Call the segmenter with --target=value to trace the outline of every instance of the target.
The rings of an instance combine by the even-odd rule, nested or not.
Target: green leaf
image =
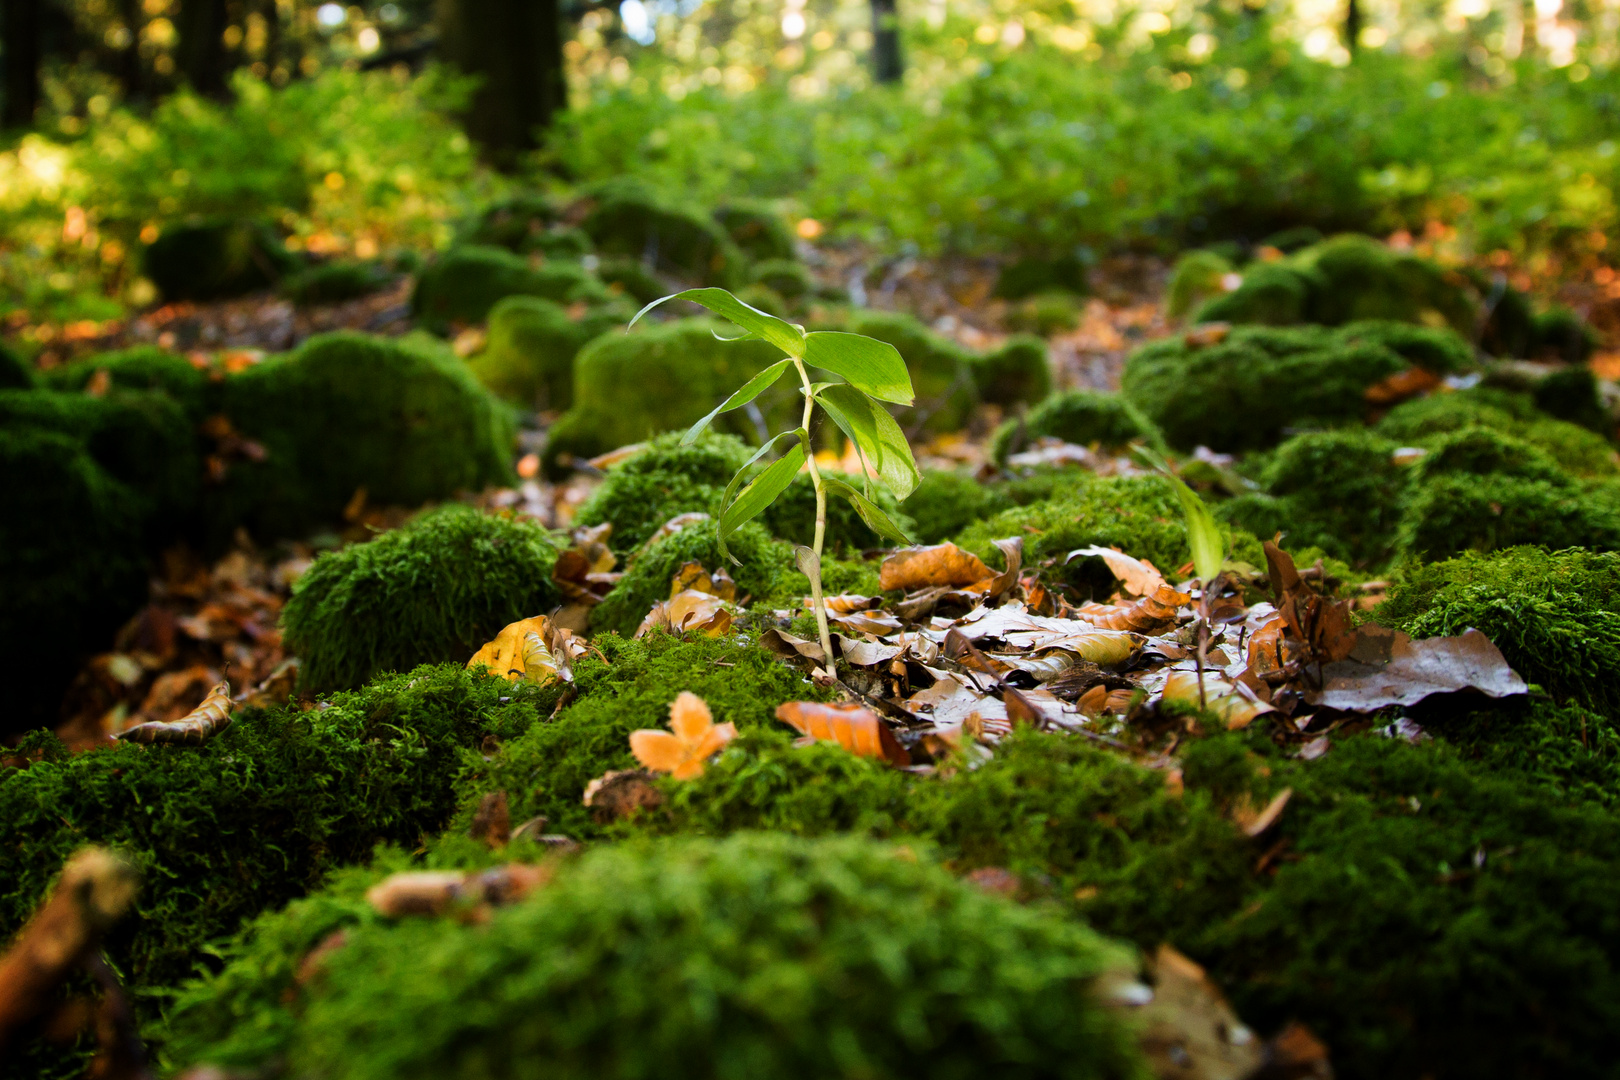
[[[1169,480],[1183,511],[1195,568],[1201,581],[1208,584],[1219,574],[1225,562],[1225,546],[1217,524],[1207,504],[1184,482],[1175,474],[1166,460],[1156,452],[1146,447],[1138,446],[1135,451],[1140,457]]]
[[[805,334],[803,352],[798,354],[808,363],[841,376],[857,388],[877,399],[904,405],[914,404],[914,394],[908,371],[899,352],[890,344],[857,334],[827,331]]]
[[[804,442],[796,442],[783,456],[769,466],[745,488],[732,503],[723,510],[718,525],[718,535],[722,550],[730,557],[724,545],[728,537],[744,524],[756,517],[771,505],[796,478],[805,461]]]
[[[681,439],[682,445],[689,445],[696,440],[714,419],[719,414],[748,404],[776,382],[791,363],[792,359],[784,359],[764,369],[708,414],[694,424]]]
[[[827,492],[841,495],[850,500],[859,515],[872,530],[881,536],[907,545],[913,542],[884,511],[845,482],[823,475],[822,482]]]
[[[630,327],[651,309],[672,299],[681,299],[697,303],[726,318],[749,333],[780,348],[790,356],[803,357],[806,351],[806,336],[797,326],[754,308],[738,299],[725,289],[711,287],[687,290],[658,299],[644,306],[631,321]]]
[[[858,447],[875,468],[882,483],[899,499],[906,499],[920,481],[920,475],[908,442],[898,424],[881,405],[849,384],[835,384],[819,392],[817,399],[839,427]]]

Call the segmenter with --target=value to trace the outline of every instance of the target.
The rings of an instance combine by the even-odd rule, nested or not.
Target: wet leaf
[[[831,741],[860,756],[880,759],[901,767],[910,765],[910,755],[898,742],[884,721],[872,710],[854,703],[825,704],[810,702],[789,702],[777,707],[776,718],[793,727],[803,735],[823,741]]]
[[[671,705],[670,731],[644,729],[631,732],[629,739],[632,753],[644,767],[655,772],[666,772],[678,779],[691,779],[702,775],[707,760],[737,735],[732,723],[714,724],[708,705],[694,694],[683,690]]]
[[[1121,986],[1110,996],[1120,1007],[1138,1018],[1138,1041],[1155,1076],[1180,1080],[1241,1080],[1253,1074],[1263,1063],[1262,1042],[1239,1020],[1203,968],[1167,944],[1161,945],[1148,966],[1153,985],[1148,995]]]
[[[1471,628],[1459,636],[1414,640],[1404,633],[1367,623],[1359,629],[1354,646],[1344,660],[1323,665],[1321,689],[1305,688],[1305,700],[1312,705],[1351,712],[1371,712],[1394,705],[1409,706],[1435,694],[1473,691],[1493,699],[1527,694],[1526,682],[1512,671],[1499,649],[1483,633]]]

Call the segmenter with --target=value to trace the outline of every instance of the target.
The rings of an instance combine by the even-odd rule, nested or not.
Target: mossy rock
[[[1038,405],[1050,396],[1052,388],[1052,377],[1045,341],[1032,335],[1014,335],[999,347],[979,357],[973,366],[973,375],[978,396],[981,401],[1006,407],[1021,405]]]
[[[1600,340],[1595,331],[1576,313],[1566,308],[1556,307],[1535,316],[1535,355],[1579,367],[1586,364]]]
[[[775,260],[795,261],[796,257],[795,237],[784,216],[774,204],[761,200],[733,200],[716,209],[713,216],[735,244],[748,258],[760,262]]]
[[[166,226],[143,253],[142,271],[157,287],[165,302],[187,300],[204,301],[233,297],[271,286],[298,267],[298,262],[268,225],[250,221],[217,219]]]
[[[645,449],[610,468],[604,481],[579,509],[575,520],[582,525],[613,524],[608,543],[616,551],[624,553],[635,551],[669,519],[687,512],[717,513],[726,486],[751,455],[749,447],[734,436],[709,434],[689,446],[681,446],[681,435],[673,432],[654,438]]]
[[[925,468],[919,484],[903,504],[904,512],[914,521],[914,538],[921,544],[934,544],[949,539],[979,520],[1012,507],[1012,501],[1002,492],[962,473]]]
[[[1003,322],[1009,330],[1039,335],[1045,337],[1076,329],[1079,324],[1081,311],[1080,297],[1064,290],[1047,290],[1026,298],[1009,307]]]
[[[613,631],[625,637],[633,635],[655,602],[670,599],[671,580],[684,563],[695,561],[710,570],[726,570],[735,580],[739,597],[757,600],[796,588],[802,593],[809,587],[797,570],[791,545],[772,540],[763,527],[755,523],[746,524],[727,540],[733,563],[721,555],[716,527],[712,520],[690,524],[638,553],[628,565],[623,577],[591,612],[592,633]]]
[[[1531,395],[1492,388],[1477,388],[1460,392],[1436,394],[1403,403],[1392,410],[1376,425],[1379,432],[1406,445],[1424,447],[1441,435],[1479,424],[1524,440],[1544,450],[1571,476],[1588,478],[1614,477],[1620,470],[1614,447],[1605,438],[1584,427],[1550,417],[1538,409]]]
[[[1305,321],[1314,283],[1309,274],[1281,263],[1257,263],[1247,270],[1238,289],[1210,299],[1197,309],[1195,321],[1272,326],[1292,326]]]
[[[1534,400],[1538,408],[1551,417],[1576,424],[1605,436],[1615,434],[1617,424],[1604,403],[1594,372],[1583,366],[1571,366],[1552,372],[1538,382],[1533,391]]]
[[[1454,635],[1472,626],[1482,631],[1498,646],[1514,669],[1559,698],[1611,713],[1620,707],[1620,554],[1570,550],[1552,552],[1540,547],[1516,547],[1486,555],[1471,551],[1453,559],[1408,569],[1373,615],[1380,622],[1420,637]]]
[[[225,379],[223,408],[239,433],[265,447],[265,460],[232,462],[224,483],[204,498],[210,533],[216,540],[243,524],[261,539],[299,534],[335,520],[361,487],[372,504],[410,506],[510,481],[514,426],[508,412],[446,347],[340,332],[311,338],[295,351],[272,358]]]
[[[626,257],[609,257],[598,260],[596,274],[611,292],[628,297],[640,305],[644,305],[678,290],[662,280],[639,259]]]
[[[1471,425],[1426,441],[1427,452],[1414,469],[1415,480],[1418,484],[1446,474],[1481,476],[1500,475],[1566,486],[1569,478],[1550,455],[1533,444],[1484,425]]]
[[[813,538],[816,514],[814,489],[806,476],[792,483],[761,516],[760,520],[772,535],[796,545],[808,545]],[[892,546],[894,542],[880,536],[867,525],[848,499],[829,493],[826,504],[825,549],[828,553],[849,556],[863,549]],[[912,523],[903,506],[878,481],[873,481],[870,490],[871,501],[881,510],[909,537]],[[864,483],[858,474],[847,474],[835,469],[824,469],[823,474],[861,491]]]
[[[259,987],[244,1018],[247,985],[266,965],[285,973],[287,959],[243,956],[250,969],[221,976],[224,1000],[193,999],[197,1031],[213,1023],[222,1048],[197,1043],[197,1060],[263,1065],[232,1053],[253,1037],[241,1028],[286,1032],[274,1049],[296,1071],[314,1064],[335,1077],[517,1077],[539,1068],[558,1078],[871,1075],[914,1078],[1013,1070],[1017,1075],[1098,1078],[1136,1077],[1143,1069],[1127,1027],[1099,1000],[1097,980],[1131,970],[1130,953],[1061,916],[986,895],[907,851],[857,838],[813,840],[758,833],[720,840],[684,839],[599,849],[564,867],[529,900],[495,912],[487,928],[421,918],[390,923],[359,916],[351,900],[341,922],[310,906],[288,917],[349,926],[320,983],[302,994],[287,981],[296,1012]],[[285,940],[289,930],[276,926],[266,936]]]
[[[183,357],[151,345],[142,345],[82,358],[44,373],[40,382],[45,388],[81,392],[96,374],[105,371],[111,387],[133,390],[157,390],[166,393],[181,405],[194,424],[218,409],[220,393],[208,374]]]
[[[782,357],[780,350],[762,341],[720,341],[714,337],[719,324],[709,319],[686,319],[638,328],[632,333],[601,336],[582,349],[574,361],[574,405],[552,426],[545,454],[548,472],[564,473],[563,455],[584,459],[673,430],[683,430],[710,411],[755,374]],[[766,416],[788,422],[794,396],[784,383],[756,400]],[[721,431],[752,431],[741,409],[720,418]]]
[[[763,285],[785,301],[797,302],[812,296],[816,289],[816,283],[806,267],[797,261],[777,258],[756,263],[749,271],[750,284]]]
[[[578,263],[555,259],[533,267],[527,259],[502,248],[474,245],[451,248],[420,273],[411,300],[412,313],[427,327],[439,333],[457,325],[483,322],[494,305],[504,297],[520,295],[535,296],[566,304],[581,301],[597,303],[610,299],[605,287]]]
[[[635,315],[628,305],[612,304],[591,309],[576,320],[561,303],[532,296],[510,296],[496,303],[489,313],[487,342],[484,351],[468,360],[469,367],[483,384],[503,399],[530,408],[560,410],[568,408],[573,398],[573,362],[580,349],[592,339],[621,328]]]
[[[84,656],[109,648],[114,630],[146,601],[147,583],[139,497],[99,467],[79,435],[10,419],[0,426],[0,491],[4,492],[5,509],[0,518],[0,665],[11,689],[0,735],[56,723],[61,696]],[[41,393],[7,390],[0,398]]]
[[[1269,234],[1259,241],[1257,247],[1273,247],[1287,255],[1320,243],[1324,238],[1322,231],[1312,226],[1294,226]]]
[[[559,208],[547,197],[538,193],[520,193],[492,204],[462,223],[456,234],[456,244],[500,247],[515,253],[527,253],[536,238],[549,230],[559,219]]]
[[[602,184],[591,196],[592,206],[580,224],[602,254],[644,259],[660,271],[689,283],[730,287],[741,283],[747,258],[713,217],[669,200],[637,181],[622,179]]]
[[[21,390],[32,389],[36,384],[36,376],[33,366],[20,356],[10,347],[0,344],[0,390]]]
[[[1426,560],[1441,559],[1467,551],[1491,551],[1527,543],[1551,548],[1584,547],[1605,551],[1620,548],[1620,510],[1611,505],[1587,499],[1577,485],[1503,475],[1478,476],[1446,472],[1416,486],[1404,512],[1400,544],[1401,552]]]
[[[152,1021],[180,983],[215,967],[218,946],[249,920],[315,888],[333,868],[367,860],[380,841],[412,848],[444,826],[454,807],[451,785],[465,758],[489,736],[512,739],[538,720],[534,690],[452,666],[418,669],[333,698],[321,709],[242,710],[228,729],[200,747],[122,744],[72,756],[48,733],[33,740],[28,748],[45,756],[28,767],[0,769],[0,813],[7,824],[7,841],[0,844],[0,937],[10,938],[46,894],[66,858],[87,842],[115,847],[131,855],[144,879],[134,913],[106,938],[106,954],[131,990],[142,1020]]]
[[[1228,275],[1235,273],[1235,267],[1227,258],[1210,250],[1194,250],[1182,254],[1174,263],[1166,291],[1166,312],[1173,319],[1182,319],[1206,302],[1225,294]]]
[[[1008,458],[1041,437],[1052,437],[1077,445],[1118,449],[1137,439],[1157,440],[1152,423],[1122,395],[1092,390],[1072,390],[1048,397],[1022,418],[1008,421],[998,428],[991,442],[991,458],[1004,466]]]
[[[288,647],[302,658],[301,683],[317,691],[357,686],[381,673],[404,671],[423,663],[464,662],[509,623],[551,611],[559,601],[551,579],[557,550],[550,535],[536,524],[453,505],[432,510],[373,540],[322,555],[297,582],[281,619]]]
[[[1089,291],[1086,261],[1076,254],[1051,257],[1028,256],[1017,259],[1003,266],[999,272],[994,296],[1011,300],[1021,300],[1044,292],[1059,290],[1078,296],[1086,295]]]
[[[392,281],[394,276],[387,268],[377,262],[357,260],[335,260],[306,268],[283,278],[280,288],[282,294],[299,306],[309,306],[337,303],[365,296],[380,291]]]

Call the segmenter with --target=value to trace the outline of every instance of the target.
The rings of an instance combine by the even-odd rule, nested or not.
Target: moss
[[[1599,342],[1598,335],[1578,314],[1566,308],[1554,308],[1534,317],[1536,353],[1576,366],[1585,365]]]
[[[774,203],[762,200],[739,199],[730,201],[716,209],[713,216],[734,242],[748,258],[758,261],[773,260],[793,260],[796,255],[796,239],[785,217]]]
[[[958,431],[964,426],[973,407],[976,390],[973,356],[954,342],[929,330],[914,317],[902,313],[859,310],[850,314],[847,329],[891,344],[899,351],[908,368],[916,399],[916,408],[898,413],[900,425],[908,430],[920,423],[931,433]]]
[[[1347,345],[1366,343],[1378,345],[1400,356],[1410,364],[1438,374],[1455,373],[1474,365],[1474,353],[1468,342],[1458,334],[1448,329],[1414,325],[1387,319],[1369,319],[1348,324],[1336,336],[1338,340]]]
[[[588,341],[625,325],[635,313],[625,305],[609,305],[592,309],[576,320],[557,302],[533,296],[509,296],[496,303],[489,313],[487,343],[484,351],[470,360],[468,365],[486,387],[505,399],[524,406],[561,410],[571,405],[573,394],[573,360]]]
[[[781,351],[762,341],[725,342],[714,338],[718,323],[704,319],[686,319],[595,339],[574,360],[574,406],[552,427],[544,458],[553,474],[562,471],[562,454],[583,459],[669,431],[682,430],[703,416],[752,376],[781,357]],[[794,394],[783,382],[757,400],[767,416],[786,420]],[[719,418],[722,431],[752,431],[743,409]]]
[[[1004,299],[1019,300],[1044,292],[1060,290],[1079,296],[1089,293],[1086,261],[1077,254],[1052,257],[1024,256],[1004,265],[999,273],[994,295]]]
[[[55,723],[61,696],[83,656],[109,647],[114,630],[146,600],[139,497],[97,465],[80,437],[9,420],[0,427],[0,492],[4,492],[4,510],[0,515],[0,648],[10,688],[0,735]],[[0,398],[40,392],[6,391]]]
[[[1364,409],[1363,394],[1367,387],[1408,367],[1408,361],[1388,348],[1366,341],[1346,344],[1335,331],[1313,327],[1288,328],[1237,327],[1219,343],[1198,348],[1183,338],[1166,339],[1140,348],[1128,358],[1121,382],[1125,397],[1162,430],[1170,444],[1184,450],[1203,444],[1222,451],[1254,449],[1276,442],[1285,428],[1309,425],[1332,426],[1359,420]]]
[[[104,371],[111,387],[133,390],[155,390],[165,392],[184,408],[188,417],[195,423],[218,407],[218,391],[208,374],[186,359],[157,347],[148,345],[92,355],[74,361],[43,374],[41,384],[47,388],[65,391],[83,391],[92,378]]]
[[[1444,558],[1465,551],[1488,551],[1524,544],[1537,544],[1551,548],[1580,547],[1608,550],[1620,547],[1620,513],[1613,507],[1584,499],[1577,486],[1499,475],[1442,474],[1416,487],[1404,513],[1400,546],[1405,553],[1427,560]]]
[[[1610,713],[1576,704],[1560,704],[1539,696],[1487,709],[1461,713],[1448,711],[1425,717],[1426,731],[1456,746],[1464,757],[1496,773],[1516,773],[1547,790],[1549,798],[1564,801],[1592,801],[1613,810],[1620,806],[1620,733]],[[1598,624],[1594,638],[1608,630],[1613,650],[1613,628]],[[1613,679],[1613,655],[1608,657],[1610,670],[1598,676]]]
[[[816,288],[816,283],[806,267],[794,260],[774,258],[756,264],[750,269],[749,278],[751,283],[765,286],[778,296],[789,302],[797,302],[813,295]]]
[[[1488,555],[1471,552],[1443,562],[1408,569],[1373,615],[1378,621],[1420,637],[1458,634],[1469,627],[1477,628],[1495,642],[1514,669],[1560,698],[1611,713],[1620,706],[1620,555],[1573,550],[1552,552],[1536,547],[1515,547]]]
[[[527,259],[501,248],[473,245],[452,248],[419,274],[411,301],[412,313],[426,326],[440,333],[455,325],[482,322],[496,302],[508,296],[521,295],[535,296],[563,303],[580,301],[601,302],[609,298],[604,286],[578,264],[566,261],[549,261],[535,268]]]
[[[382,672],[407,670],[421,663],[464,661],[508,623],[550,611],[558,601],[550,576],[556,553],[551,537],[539,525],[453,505],[431,511],[374,540],[320,556],[296,584],[283,616],[287,645],[302,658],[301,681],[316,690],[356,686]]]
[[[1480,333],[1481,348],[1492,355],[1502,357],[1526,357],[1533,354],[1536,344],[1535,319],[1530,299],[1526,294],[1509,286],[1499,277],[1493,280],[1480,273],[1476,278],[1476,285],[1486,297],[1486,305],[1489,309]]]
[[[1537,407],[1550,416],[1582,426],[1600,434],[1612,434],[1615,429],[1615,424],[1603,402],[1595,375],[1590,369],[1583,366],[1565,368],[1552,372],[1540,380],[1534,388],[1534,400]]]
[[[525,252],[533,236],[548,230],[559,218],[559,209],[549,197],[536,192],[520,192],[507,198],[494,202],[460,224],[456,236],[456,244],[498,246],[514,252]]]
[[[639,304],[646,304],[674,291],[638,259],[625,257],[611,258],[600,259],[597,268],[597,275],[612,291],[629,297]]]
[[[444,824],[453,809],[452,782],[465,754],[489,735],[512,739],[535,721],[534,691],[447,665],[380,680],[361,691],[336,696],[324,710],[240,711],[229,728],[201,747],[120,745],[70,757],[61,747],[26,769],[0,770],[0,814],[8,825],[0,850],[0,938],[19,929],[71,853],[88,842],[112,846],[130,853],[144,877],[135,917],[125,920],[107,938],[107,955],[134,993],[142,1018],[151,1019],[176,984],[215,965],[218,946],[247,920],[314,889],[333,867],[365,860],[380,840],[413,847]]]
[[[1129,956],[1083,927],[988,896],[907,853],[858,839],[810,840],[747,834],[720,841],[695,839],[603,849],[561,869],[549,884],[525,902],[497,912],[487,929],[427,920],[355,925],[319,986],[305,996],[286,1056],[295,1073],[313,1064],[337,1078],[518,1076],[541,1065],[558,1077],[971,1076],[992,1069],[1011,1076],[1133,1077],[1144,1074],[1124,1025],[1088,993],[1093,978],[1128,965]]]
[[[410,506],[509,481],[514,428],[507,410],[477,383],[462,361],[445,349],[348,333],[312,337],[293,352],[267,360],[225,380],[225,410],[240,433],[265,447],[265,460],[232,462],[225,483],[207,498],[211,532],[217,538],[242,523],[261,538],[297,535],[335,519],[362,486],[371,504]]]
[[[298,267],[295,259],[269,227],[259,223],[235,220],[211,220],[167,226],[143,252],[143,272],[156,285],[165,302],[188,300],[209,300],[236,296],[269,286]]]
[[[669,598],[671,578],[684,563],[695,560],[710,570],[725,569],[735,578],[739,597],[761,598],[778,591],[778,580],[787,574],[798,578],[791,546],[774,541],[756,522],[746,525],[728,539],[728,547],[739,564],[728,564],[720,554],[717,533],[712,520],[685,527],[641,552],[629,565],[623,577],[591,613],[592,632],[613,631],[627,637],[634,633],[654,603]]]
[[[1173,266],[1166,293],[1166,312],[1173,319],[1184,318],[1202,304],[1226,292],[1226,278],[1236,270],[1230,261],[1218,253],[1207,250],[1194,250],[1181,255]]]
[[[280,287],[282,294],[301,306],[309,306],[336,303],[361,297],[379,291],[391,282],[393,275],[383,266],[375,262],[352,260],[338,260],[310,267],[290,275],[283,280]]]
[[[973,366],[973,374],[978,395],[982,401],[1003,406],[1036,405],[1048,398],[1052,389],[1052,377],[1045,343],[1040,338],[1028,335],[1015,335],[998,348],[981,356]]]
[[[991,458],[1004,466],[1009,456],[1040,437],[1054,437],[1077,445],[1116,448],[1148,436],[1152,429],[1152,423],[1123,396],[1094,390],[1073,390],[1051,396],[1039,404],[1020,420],[1009,421],[997,430],[991,444]]]
[[[0,390],[21,390],[32,389],[36,384],[36,377],[32,366],[9,347],[0,343]]]
[[[1388,413],[1377,425],[1377,430],[1389,438],[1410,446],[1426,446],[1439,436],[1476,424],[1519,438],[1547,452],[1565,472],[1577,477],[1601,477],[1617,475],[1615,449],[1602,437],[1584,427],[1548,417],[1537,409],[1529,396],[1492,389],[1479,389],[1437,394],[1403,403]]]
[[[1076,329],[1080,319],[1080,300],[1075,294],[1060,290],[1051,290],[1038,293],[1011,306],[1004,317],[1004,323],[1009,330],[1036,334],[1045,337]]]
[[[1257,246],[1274,248],[1286,254],[1290,254],[1318,243],[1325,239],[1320,230],[1311,226],[1294,226],[1268,235],[1261,240]]]
[[[1414,471],[1418,483],[1449,474],[1480,476],[1493,475],[1510,476],[1557,485],[1567,484],[1567,477],[1552,457],[1531,443],[1483,425],[1471,425],[1426,441],[1428,452],[1418,463]]]
[[[809,543],[813,537],[816,515],[814,490],[807,477],[793,483],[761,516],[760,520],[772,535],[796,545]],[[849,500],[829,494],[826,504],[825,550],[831,554],[844,554],[880,546],[891,546],[894,542],[879,536],[864,521]],[[871,491],[872,501],[909,536],[912,522],[902,505],[881,485],[874,481]],[[858,491],[863,488],[858,474],[852,475],[831,468],[822,474],[842,480]]]
[[[614,524],[608,544],[619,553],[635,551],[669,519],[686,512],[716,513],[726,486],[751,455],[748,447],[733,436],[708,434],[690,446],[681,446],[681,434],[673,432],[652,439],[646,449],[610,468],[603,483],[580,508],[576,518],[581,525]]]
[[[1242,283],[1238,289],[1207,301],[1197,311],[1195,321],[1277,326],[1289,326],[1305,321],[1313,283],[1309,276],[1289,266],[1275,263],[1261,263],[1251,267],[1243,276]]]
[[[710,216],[668,200],[636,180],[624,178],[600,185],[592,195],[593,205],[580,224],[602,254],[645,259],[656,269],[695,284],[733,286],[739,283],[747,260],[725,230]]]
[[[920,543],[929,544],[941,542],[955,535],[980,519],[1010,508],[1011,500],[1004,494],[962,473],[931,469],[924,469],[920,483],[903,505],[905,511],[914,521],[914,538]]]

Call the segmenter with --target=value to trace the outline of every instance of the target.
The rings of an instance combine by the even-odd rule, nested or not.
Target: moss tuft
[[[1148,437],[1154,426],[1124,396],[1092,390],[1073,390],[1054,395],[1039,404],[1020,420],[1010,420],[997,430],[991,444],[991,457],[1001,464],[1029,443],[1041,437],[1052,437],[1081,446],[1099,445],[1115,449],[1139,438]]]
[[[213,220],[167,226],[144,251],[142,269],[158,288],[165,302],[187,300],[209,300],[236,296],[269,286],[298,267],[297,261],[268,226],[255,222],[232,220]]]
[[[763,200],[737,199],[728,202],[715,210],[713,216],[734,242],[749,258],[757,261],[774,260],[793,260],[796,256],[796,238],[784,215],[774,203]]]
[[[427,327],[441,333],[456,324],[482,322],[496,303],[505,297],[517,295],[535,296],[563,303],[606,301],[609,297],[605,287],[576,263],[555,260],[533,268],[527,259],[499,247],[467,245],[450,249],[420,273],[411,302],[413,314]]]
[[[1030,335],[1015,335],[998,348],[978,358],[973,367],[973,374],[978,395],[981,401],[1002,406],[1035,405],[1047,399],[1052,389],[1052,378],[1045,341]]]
[[[575,518],[581,525],[614,524],[608,544],[620,553],[633,551],[670,519],[685,512],[716,513],[725,488],[750,455],[748,447],[733,436],[709,434],[690,446],[681,446],[679,434],[671,432],[653,439],[646,449],[612,467],[603,483],[581,507]]]
[[[753,266],[749,273],[749,283],[764,286],[777,296],[788,302],[796,303],[813,296],[817,286],[815,281],[806,267],[794,260],[777,258],[763,261]]]
[[[690,525],[663,539],[637,555],[615,587],[591,613],[592,631],[614,631],[627,637],[634,633],[654,603],[669,598],[671,578],[684,563],[695,560],[710,570],[725,569],[736,579],[739,596],[749,595],[756,600],[779,591],[779,582],[786,574],[803,581],[795,567],[791,546],[771,540],[764,528],[752,522],[728,538],[728,548],[741,565],[727,564],[721,555],[713,520]]]
[[[1376,426],[1380,433],[1407,446],[1425,446],[1436,437],[1472,425],[1481,425],[1522,439],[1546,451],[1567,472],[1576,477],[1614,476],[1618,470],[1614,448],[1601,436],[1578,425],[1554,419],[1537,409],[1531,396],[1494,389],[1476,389],[1451,393],[1441,393],[1405,402],[1389,412]]]
[[[0,344],[0,390],[23,390],[35,388],[36,376],[32,365],[22,358],[10,347]]]
[[[1482,425],[1473,425],[1430,439],[1427,444],[1428,453],[1418,462],[1415,471],[1417,483],[1448,474],[1482,476],[1495,474],[1545,482],[1556,485],[1567,484],[1568,478],[1551,457],[1533,444]]]
[[[1182,254],[1173,266],[1166,292],[1166,312],[1173,319],[1183,319],[1202,304],[1225,293],[1227,276],[1235,272],[1232,263],[1220,254],[1210,250],[1194,250]]]
[[[1501,475],[1476,476],[1452,473],[1439,475],[1415,487],[1404,515],[1400,545],[1404,552],[1425,560],[1441,559],[1466,551],[1490,551],[1522,544],[1536,544],[1550,548],[1583,547],[1605,550],[1620,548],[1620,513],[1614,506],[1585,498],[1577,486]]]
[[[301,679],[306,687],[318,690],[356,686],[382,672],[407,670],[421,663],[465,661],[506,624],[549,611],[558,602],[551,575],[556,553],[550,536],[538,525],[453,505],[425,513],[403,527],[318,558],[297,583],[282,617],[288,646],[302,658]]]
[[[568,408],[573,398],[573,362],[580,349],[590,340],[623,326],[635,313],[628,305],[614,304],[592,309],[576,320],[562,304],[535,296],[509,296],[496,303],[489,311],[487,344],[483,352],[469,359],[469,367],[484,385],[504,399],[526,407],[560,410]]]
[[[594,204],[580,225],[603,255],[647,259],[655,268],[691,283],[730,286],[739,284],[747,260],[723,227],[707,215],[667,200],[635,179],[623,178],[600,185],[592,196]]]
[[[217,384],[211,382],[207,373],[184,358],[154,346],[135,346],[126,349],[85,357],[44,373],[41,382],[44,387],[65,391],[82,392],[92,378],[104,370],[112,387],[133,390],[157,390],[166,393],[183,407],[193,424],[218,408]]]
[[[1005,494],[961,473],[926,469],[918,486],[903,504],[905,513],[915,522],[914,537],[919,543],[930,544],[946,540],[967,528],[976,521],[1011,507],[1012,502]]]
[[[301,307],[337,303],[365,296],[379,291],[393,280],[394,275],[379,263],[355,260],[337,260],[310,267],[290,275],[281,282],[281,293]]]

